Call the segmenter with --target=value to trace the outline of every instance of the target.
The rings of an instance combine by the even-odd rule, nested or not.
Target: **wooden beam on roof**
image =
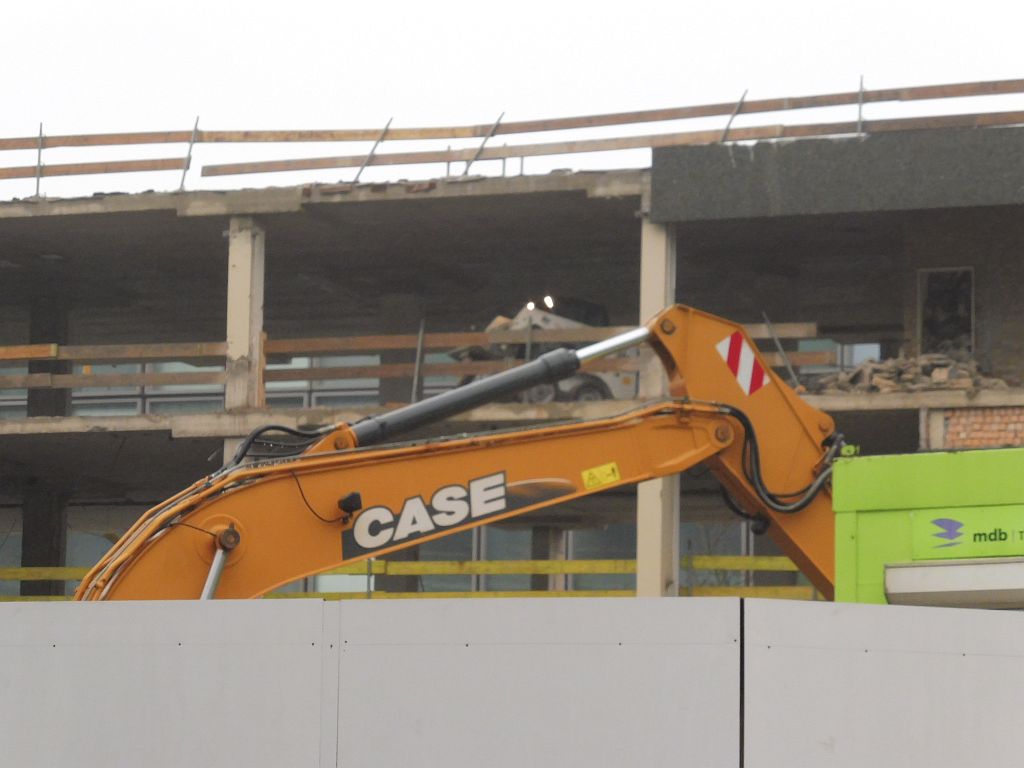
[[[795,125],[769,125],[731,129],[729,141],[743,141],[857,134],[859,128],[864,133],[951,128],[974,128],[1024,124],[1024,111],[1003,112],[865,121],[859,126],[856,121]],[[709,130],[667,134],[655,134],[640,136],[486,147],[480,154],[479,160],[566,154],[689,145],[705,145],[719,143],[721,130]],[[202,169],[202,176],[214,176],[355,167],[361,166],[367,157],[363,154],[358,155],[206,165]],[[476,156],[476,149],[459,149],[376,154],[370,165],[404,165],[469,161]]]
[[[181,171],[184,161],[180,158],[164,159],[115,161],[62,164],[0,168],[0,179],[35,178],[37,173],[43,177],[153,171],[172,170]]]
[[[771,98],[744,102],[744,114],[774,112],[879,102],[925,100],[1024,93],[1024,79],[1005,80],[853,91],[806,96]],[[494,131],[495,135],[504,135],[588,128],[730,115],[736,103],[732,102],[570,117],[504,122]],[[359,129],[197,131],[195,143],[267,143],[373,141],[379,136],[379,128]],[[181,143],[193,141],[193,131],[158,131],[147,132],[43,136],[42,148]],[[482,138],[493,129],[493,123],[461,126],[392,128],[388,133],[388,141],[406,140]],[[0,150],[35,149],[39,148],[39,136],[0,139]]]

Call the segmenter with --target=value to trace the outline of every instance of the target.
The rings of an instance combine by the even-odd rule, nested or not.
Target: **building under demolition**
[[[1024,343],[1017,297],[1022,275],[1024,115],[996,119],[971,116],[768,135],[747,127],[713,140],[655,142],[650,169],[444,178],[417,182],[320,184],[213,192],[146,193],[0,202],[0,565],[89,566],[141,511],[216,468],[248,432],[267,423],[302,426],[354,421],[528,359],[553,344],[583,342],[641,322],[669,303],[682,302],[746,324],[772,362],[865,453],[1024,444]],[[679,555],[774,553],[772,545],[730,512],[708,473],[693,472],[626,491],[614,491],[425,544],[408,556],[426,560],[604,559],[639,557],[640,575],[556,575],[331,577],[296,589],[420,590],[637,589],[658,595],[676,579],[684,589],[734,581],[737,575],[679,572]],[[589,388],[552,389],[477,408],[421,435],[488,430],[615,414],[663,394],[663,378],[644,358],[622,357],[609,369],[626,388],[614,390],[596,373]],[[544,299],[583,323],[577,333],[487,331],[492,320]],[[64,594],[64,582],[24,582],[22,593]],[[464,348],[485,348],[486,358],[452,354]],[[793,583],[794,573],[759,578]]]

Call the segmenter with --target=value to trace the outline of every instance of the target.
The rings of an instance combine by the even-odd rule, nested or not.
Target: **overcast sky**
[[[749,99],[856,89],[861,74],[868,88],[1022,77],[1021,32],[1024,14],[1014,2],[816,2],[804,1],[701,3],[632,0],[628,2],[403,2],[191,2],[64,1],[5,4],[0,136],[36,135],[41,121],[48,134],[146,130],[188,130],[197,116],[205,129],[381,127],[392,116],[396,127],[490,122],[504,111],[506,121],[736,100],[747,88]],[[351,178],[353,170],[200,179],[201,163],[288,156],[348,154],[356,147],[313,145],[280,148],[207,146],[198,148],[187,187],[249,186]],[[177,189],[179,175],[172,173],[43,180],[43,194],[53,196],[115,190]],[[43,162],[184,155],[182,145],[123,150],[48,150]],[[607,161],[581,158],[528,161],[527,172]],[[0,199],[32,195],[35,180],[0,181]],[[0,166],[35,164],[35,152],[0,152]],[[1024,108],[1019,96],[986,101],[984,109]],[[364,179],[417,175],[410,169],[373,169]],[[629,154],[622,162],[644,165],[648,152]],[[885,116],[887,107],[868,105],[866,117]],[[915,105],[899,113],[936,111],[935,105]]]

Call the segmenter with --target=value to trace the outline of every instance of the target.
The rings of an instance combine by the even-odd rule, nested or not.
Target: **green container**
[[[885,604],[884,584],[885,566],[926,561],[1024,556],[1024,449],[995,449],[847,458],[837,460],[833,480],[833,501],[836,518],[836,601]]]

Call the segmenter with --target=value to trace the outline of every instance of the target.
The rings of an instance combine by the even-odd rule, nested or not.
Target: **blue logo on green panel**
[[[938,543],[933,546],[936,548],[945,548],[959,545],[963,534],[962,530],[964,525],[961,521],[950,518],[937,518],[930,522],[942,530],[931,535],[945,541],[945,543]]]

